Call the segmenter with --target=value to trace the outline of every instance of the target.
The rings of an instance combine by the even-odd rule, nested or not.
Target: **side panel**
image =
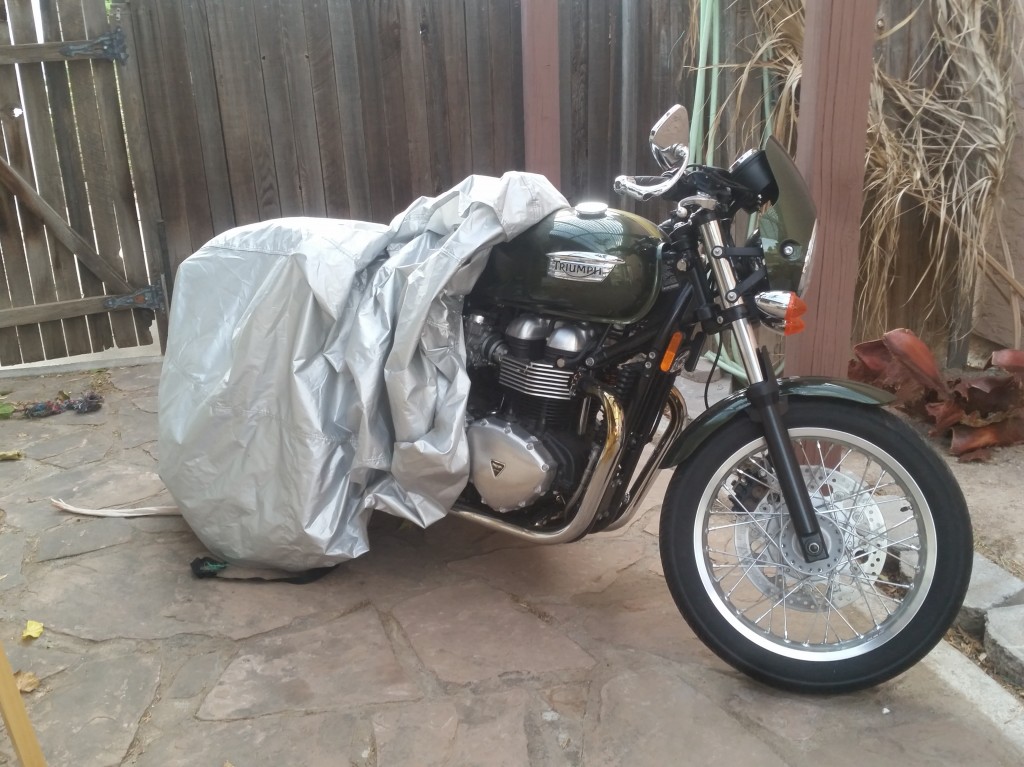
[[[661,468],[671,468],[683,462],[720,429],[736,417],[740,417],[751,406],[743,390],[714,405],[689,424],[677,441],[669,450]],[[819,377],[796,377],[780,380],[781,396],[786,397],[843,400],[869,405],[884,405],[894,401],[894,395],[872,386],[857,382]]]

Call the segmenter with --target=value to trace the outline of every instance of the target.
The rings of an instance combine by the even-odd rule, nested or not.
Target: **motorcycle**
[[[771,686],[807,692],[848,692],[880,683],[910,668],[939,641],[956,616],[968,586],[972,560],[972,528],[964,498],[947,466],[912,428],[884,409],[892,395],[864,384],[824,378],[776,378],[767,349],[757,344],[757,326],[787,334],[801,330],[802,299],[814,258],[816,213],[805,183],[784,148],[774,140],[739,157],[728,169],[688,164],[686,109],[675,105],[652,129],[649,144],[662,176],[616,178],[614,191],[639,201],[659,199],[675,206],[661,225],[599,203],[553,213],[519,237],[495,247],[463,310],[470,385],[467,425],[472,478],[451,513],[538,544],[564,543],[628,525],[661,468],[674,471],[660,514],[660,547],[666,581],[680,612],[698,637],[728,664]],[[691,420],[674,382],[681,370],[693,370],[709,342],[731,332],[750,385]],[[732,230],[741,215],[756,217],[757,230],[737,246]]]

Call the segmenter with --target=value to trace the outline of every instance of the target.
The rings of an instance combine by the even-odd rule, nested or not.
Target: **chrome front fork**
[[[730,262],[723,256],[725,245],[719,221],[711,221],[701,226],[701,230],[707,257],[711,265],[725,308],[730,308],[742,304],[742,297],[736,294],[737,278]],[[752,384],[760,383],[765,379],[758,356],[754,332],[749,321],[744,318],[732,322],[732,331],[736,340],[748,381]]]
[[[810,563],[828,558],[828,551],[790,437],[782,419],[783,409],[780,398],[778,381],[774,377],[766,352],[759,353],[751,323],[744,317],[732,321],[731,326],[750,384],[745,392],[757,415],[757,419],[763,428],[768,453],[779,480],[780,489],[805,559]],[[737,279],[731,264],[725,254],[725,245],[719,221],[708,221],[701,228],[706,257],[710,263],[725,309],[742,305],[743,297],[736,294]]]

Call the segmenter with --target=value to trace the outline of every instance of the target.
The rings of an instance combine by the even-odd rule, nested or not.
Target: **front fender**
[[[752,407],[745,395],[745,391],[740,391],[717,403],[705,411],[686,427],[674,444],[669,449],[660,468],[671,468],[683,462],[717,431]],[[784,397],[843,400],[869,405],[884,405],[893,401],[895,396],[881,389],[859,382],[821,377],[795,377],[780,380],[780,394]]]

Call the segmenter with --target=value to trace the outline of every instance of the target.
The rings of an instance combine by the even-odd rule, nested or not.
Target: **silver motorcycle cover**
[[[492,245],[513,238],[568,202],[541,176],[515,172],[499,178],[472,176],[440,197],[419,199],[387,226],[362,222],[306,218],[280,219],[237,228],[217,236],[180,265],[176,278],[159,393],[159,473],[195,533],[213,554],[237,564],[297,571],[336,564],[368,551],[366,527],[373,509],[385,511],[425,526],[440,519],[453,504],[470,476],[465,420],[468,391],[461,312],[463,299],[479,275]]]

